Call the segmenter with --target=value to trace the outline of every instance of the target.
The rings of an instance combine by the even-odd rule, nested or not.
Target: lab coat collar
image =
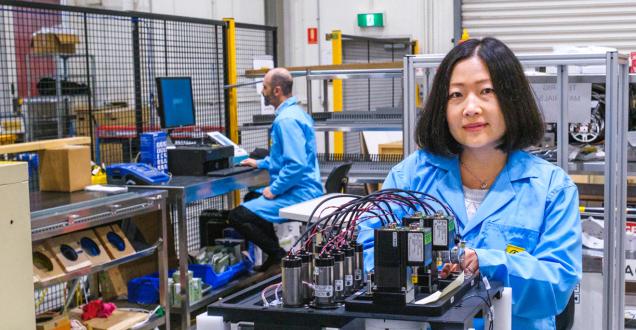
[[[293,96],[287,99],[281,104],[279,106],[275,111],[275,115],[278,116],[282,110],[283,111],[286,107],[287,108],[298,103],[297,97]]]
[[[496,179],[476,213],[471,221],[468,221],[464,198],[463,189],[460,176],[459,161],[457,156],[447,157],[430,154],[427,160],[431,165],[436,166],[446,171],[446,173],[437,185],[437,191],[439,195],[447,204],[452,205],[458,217],[460,232],[463,237],[471,230],[476,227],[487,218],[510,202],[517,194],[511,182],[528,178],[538,176],[538,168],[531,166],[534,162],[529,161],[531,156],[525,152],[521,151],[516,151],[509,154],[508,161]]]

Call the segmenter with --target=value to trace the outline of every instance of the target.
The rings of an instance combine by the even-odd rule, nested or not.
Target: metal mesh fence
[[[91,148],[93,160],[105,164],[134,161],[139,150],[140,133],[161,130],[156,108],[157,104],[155,78],[166,76],[191,76],[192,83],[196,125],[171,130],[170,135],[174,141],[186,143],[200,140],[206,132],[225,130],[223,22],[218,21],[145,14],[137,14],[33,3],[13,3],[0,6],[0,127],[0,143],[22,142],[73,136],[91,136],[93,140]],[[33,177],[31,189],[37,189],[37,178]],[[27,156],[17,155],[21,159]]]
[[[272,27],[259,26],[236,23],[236,49],[238,80],[238,85],[252,82],[256,79],[244,77],[245,71],[254,68],[260,64],[270,60],[275,67],[276,63],[275,45],[276,41],[276,29]],[[257,90],[256,84],[247,84],[237,88],[238,100],[238,123],[239,127],[246,123],[252,123],[254,115],[261,115],[261,97]],[[256,148],[268,148],[268,133],[267,129],[260,130],[240,131],[240,143],[243,148],[249,152]]]
[[[378,111],[394,110],[401,113],[403,99],[401,78],[383,78],[381,79],[355,79],[343,80],[343,111]],[[411,53],[411,42],[407,39],[381,39],[342,35],[342,42],[343,64],[385,62],[401,61],[403,56]],[[359,133],[345,133],[345,153],[361,153]]]
[[[200,239],[199,216],[203,210],[210,209],[227,209],[228,205],[228,198],[221,196],[223,197],[218,197],[210,198],[190,203],[186,207],[186,213],[184,218],[179,213],[177,204],[171,208],[171,219],[181,219],[178,221],[186,221],[187,231],[188,252],[196,251],[201,248]],[[174,235],[174,245],[177,256],[179,252],[178,228],[178,224],[173,221]]]

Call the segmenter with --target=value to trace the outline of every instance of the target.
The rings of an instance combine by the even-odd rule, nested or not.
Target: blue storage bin
[[[218,274],[214,272],[211,265],[207,264],[190,264],[187,268],[193,272],[193,276],[201,278],[204,283],[211,285],[213,289],[221,287],[240,275],[247,272],[252,265],[248,260],[243,259],[239,262],[230,266],[223,272]]]
[[[128,282],[128,301],[132,303],[143,304],[154,304],[159,302],[159,281],[158,274],[156,273],[146,276],[144,276],[132,279]]]

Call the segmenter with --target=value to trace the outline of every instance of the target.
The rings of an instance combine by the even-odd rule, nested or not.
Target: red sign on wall
[[[308,44],[317,44],[318,42],[318,29],[315,27],[309,27],[311,28],[307,28],[307,38]]]

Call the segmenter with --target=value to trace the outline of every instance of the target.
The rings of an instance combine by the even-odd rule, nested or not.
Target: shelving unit
[[[166,312],[164,316],[152,319],[140,329],[152,329],[157,326],[164,326],[170,329],[170,307],[168,301],[168,257],[166,239],[168,234],[167,227],[167,215],[166,204],[167,192],[162,190],[147,190],[112,194],[81,191],[73,193],[35,192],[30,193],[31,215],[31,231],[32,245],[50,241],[53,238],[84,230],[114,223],[118,221],[138,216],[155,213],[160,235],[149,247],[126,256],[118,258],[99,264],[73,270],[48,280],[34,280],[34,289],[43,289],[56,284],[70,282],[75,286],[81,277],[110,269],[149,256],[156,255],[160,280],[159,295],[160,304]],[[146,308],[148,306],[136,306]]]
[[[74,98],[82,97],[86,97],[85,105],[91,103],[94,108],[96,101],[94,95],[94,88],[96,81],[95,72],[95,56],[83,54],[51,54],[45,55],[27,54],[26,59],[27,91],[27,96],[23,101],[23,107],[24,117],[27,135],[26,138],[29,141],[40,139],[37,133],[46,134],[42,129],[54,122],[57,131],[55,136],[47,135],[42,136],[45,138],[61,138],[75,133],[74,130],[75,124],[72,119],[72,105]],[[42,95],[36,96],[32,95],[31,87],[33,83],[34,74],[32,61],[36,58],[49,58],[53,60],[55,64],[55,73],[51,77],[55,82],[55,95]],[[84,81],[89,89],[87,94],[65,95],[63,89],[62,82],[70,80]],[[88,67],[83,74],[69,73],[71,63],[73,58],[85,59],[84,65]],[[54,118],[46,122],[42,122],[42,114],[35,112],[51,112]]]
[[[251,187],[258,187],[266,185],[269,179],[269,174],[264,170],[257,170],[221,178],[188,176],[173,176],[170,182],[156,185],[142,185],[128,186],[131,191],[153,191],[159,189],[168,191],[167,202],[170,207],[175,233],[174,241],[169,242],[169,247],[177,252],[180,273],[185,274],[188,270],[188,254],[191,241],[188,233],[194,231],[198,234],[188,222],[188,207],[213,197],[223,196],[236,190]],[[201,308],[230,293],[243,288],[263,279],[261,275],[268,273],[261,273],[251,276],[243,277],[236,281],[231,282],[219,288],[214,288],[203,296],[201,300],[187,304],[182,304],[182,308],[172,308],[169,312],[179,315],[181,329],[190,329],[190,314],[197,309]],[[189,296],[188,281],[181,277],[181,302],[190,301]]]

